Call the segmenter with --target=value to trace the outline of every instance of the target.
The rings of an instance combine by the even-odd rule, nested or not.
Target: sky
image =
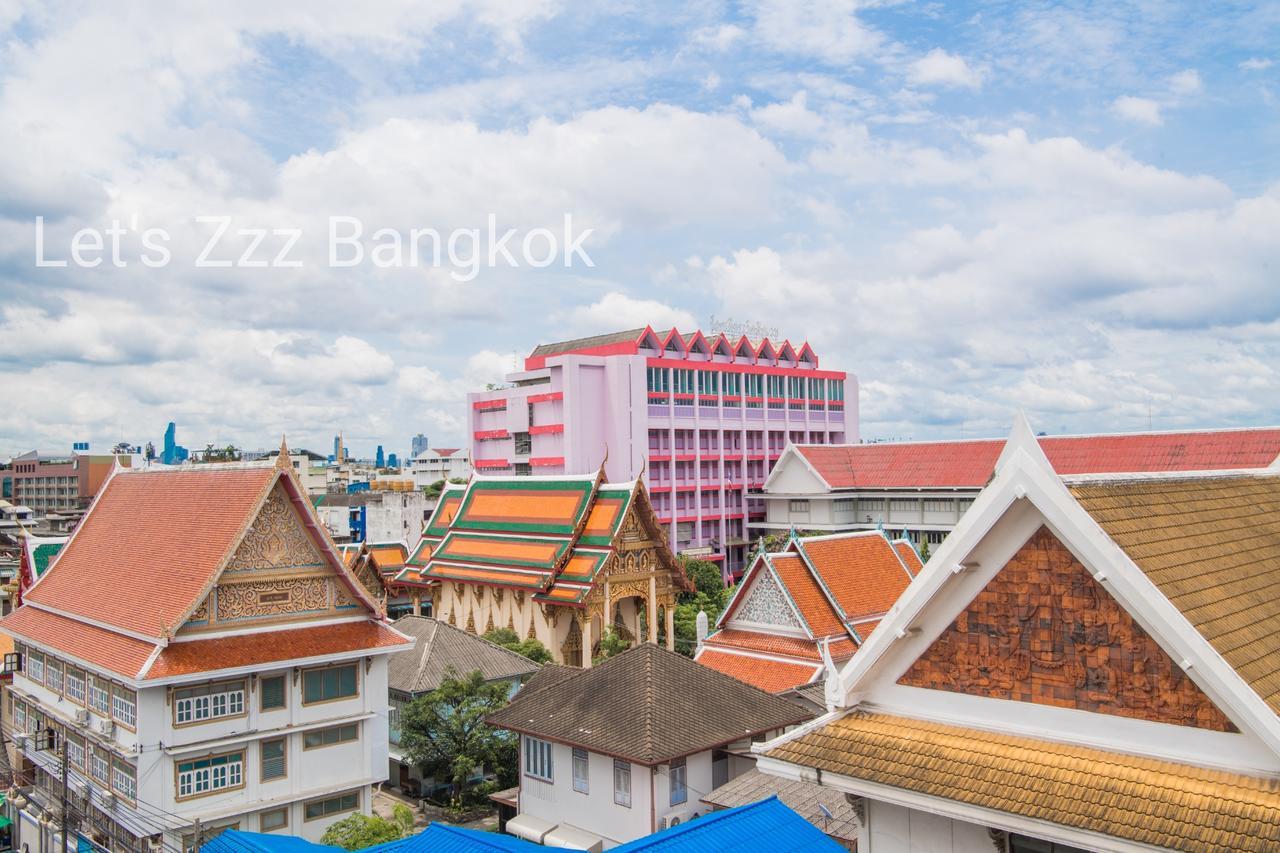
[[[338,430],[355,453],[406,451],[413,433],[452,447],[465,437],[465,393],[501,379],[538,343],[641,326],[709,330],[712,316],[765,324],[816,349],[822,365],[859,376],[863,439],[1003,436],[1019,409],[1047,433],[1280,424],[1280,4],[1203,2],[905,2],[845,0],[656,3],[495,0],[412,2],[34,3],[0,0],[0,397],[0,454],[159,441],[169,420],[185,445],[308,446],[327,453]],[[536,267],[541,251],[488,265],[406,263],[389,249],[373,264],[374,232],[485,233],[490,218],[522,239],[563,240],[567,216],[584,253]],[[361,224],[366,257],[352,266],[331,265],[333,221]],[[118,264],[106,230],[120,222]]]

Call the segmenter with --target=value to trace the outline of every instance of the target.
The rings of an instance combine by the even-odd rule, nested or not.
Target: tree
[[[709,625],[713,625],[734,594],[737,586],[721,587],[713,596],[700,591],[684,595],[676,607],[673,616],[676,651],[691,657],[695,652],[697,643],[696,622],[698,613],[703,611],[707,614]]]
[[[600,653],[592,658],[595,664],[629,649],[631,645],[611,627],[606,627],[600,639]]]
[[[538,663],[547,663],[553,660],[550,652],[541,641],[534,638],[522,639],[511,628],[496,628],[483,635],[483,638]]]
[[[712,561],[680,556],[679,561],[687,576],[695,585],[696,593],[685,593],[681,595],[682,600],[690,598],[697,593],[702,593],[712,598],[721,594],[725,587],[722,571],[718,565]]]
[[[518,739],[512,733],[490,727],[485,721],[486,717],[506,706],[510,687],[504,682],[486,683],[478,670],[462,677],[450,668],[439,688],[407,704],[401,715],[401,746],[409,760],[421,766],[425,774],[450,782],[455,797],[460,795],[466,782],[476,769],[488,766],[509,778],[514,778]]]
[[[413,812],[404,804],[396,804],[393,810],[393,817],[389,820],[380,816],[355,813],[332,824],[325,831],[321,839],[322,844],[341,847],[349,851],[356,851],[371,846],[400,839],[412,832],[414,825]]]

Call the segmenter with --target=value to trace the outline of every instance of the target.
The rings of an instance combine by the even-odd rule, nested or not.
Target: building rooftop
[[[431,691],[439,687],[450,669],[462,676],[478,670],[486,681],[523,677],[538,672],[539,665],[521,655],[443,622],[428,617],[404,616],[394,622],[393,626],[402,633],[415,638],[417,644],[414,649],[396,653],[389,659],[389,687],[393,690],[413,694]]]
[[[637,853],[641,851],[672,851],[676,853],[843,853],[842,847],[776,797],[770,798],[729,809],[716,811],[668,829],[613,848],[617,853]]]
[[[1261,428],[1193,431],[1040,437],[1038,442],[1055,470],[1062,475],[1119,473],[1148,473],[1265,468],[1280,460],[1280,428]],[[990,479],[1006,440],[1000,438],[958,441],[876,443],[855,445],[793,445],[794,449],[832,489],[982,488]]]
[[[505,708],[488,717],[492,725],[579,747],[650,766],[802,722],[813,716],[797,705],[651,644],[644,644],[551,683],[520,694]]]
[[[1280,793],[1276,781],[1056,742],[882,714],[855,712],[770,750],[770,757],[897,788],[1108,835],[1159,849],[1265,851],[1280,849]]]
[[[762,801],[774,795],[787,807],[812,824],[822,829],[825,834],[849,841],[857,841],[859,823],[852,807],[842,791],[816,783],[773,776],[754,768],[702,797],[701,802],[721,808],[732,808]],[[833,816],[829,819],[823,815],[820,806],[825,807]]]

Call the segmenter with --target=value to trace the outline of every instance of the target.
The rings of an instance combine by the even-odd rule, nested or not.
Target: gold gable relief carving
[[[209,617],[210,610],[209,605],[209,600],[207,597],[191,615],[188,621],[196,622],[207,621]]]
[[[235,619],[259,618],[329,610],[329,584],[322,576],[281,580],[226,584],[218,585],[216,592],[216,612],[219,621]]]
[[[1227,732],[1237,729],[1161,647],[1088,572],[1052,533],[1042,527],[1010,560],[898,681],[905,685],[1061,707]]]
[[[456,620],[455,616],[456,610],[450,612],[447,619],[447,623],[452,626],[456,627]]]
[[[467,631],[474,634],[476,630],[474,615],[474,611],[469,611],[466,626]]]
[[[492,611],[490,611],[486,624],[484,632],[486,634],[491,633],[494,629],[494,623],[493,618]]]
[[[227,566],[227,571],[235,572],[319,565],[324,563],[323,556],[301,522],[293,505],[286,497],[281,487],[277,486],[264,503]]]
[[[527,639],[537,639],[536,634],[534,622],[533,618],[531,616],[527,633]]]

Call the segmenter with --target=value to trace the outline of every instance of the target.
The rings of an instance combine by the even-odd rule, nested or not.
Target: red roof
[[[1039,442],[1054,469],[1061,475],[1118,473],[1159,473],[1268,467],[1280,456],[1280,428],[1249,429],[1083,436],[1042,437]],[[797,445],[796,449],[831,487],[836,489],[935,488],[953,487],[981,488],[990,480],[1005,439],[984,440],[886,443],[855,445]]]
[[[250,521],[279,471],[271,467],[144,472],[119,474],[107,483],[48,573],[27,592],[25,600],[151,637],[164,637],[197,604]]]
[[[149,680],[209,671],[265,665],[281,661],[302,659],[414,644],[385,625],[371,620],[362,620],[351,622],[199,640],[172,642],[164,649],[144,676]]]
[[[778,554],[772,556],[771,561],[782,583],[812,632],[818,637],[829,636],[844,633],[846,629],[824,593],[800,558],[793,554]]]
[[[84,662],[128,678],[136,678],[158,645],[39,609],[26,603],[0,621],[0,627],[20,639],[59,650]]]

